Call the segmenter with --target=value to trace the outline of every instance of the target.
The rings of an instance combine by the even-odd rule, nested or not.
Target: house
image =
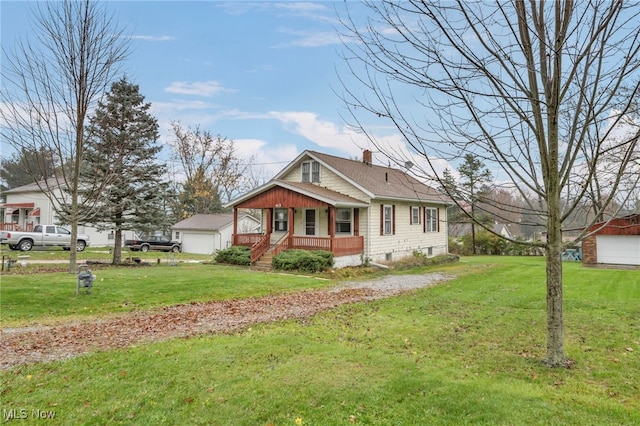
[[[230,213],[226,214],[197,214],[181,221],[172,226],[172,239],[182,243],[182,253],[205,254],[212,254],[219,250],[230,247],[232,243],[232,237],[234,225],[234,215]],[[260,221],[249,214],[244,214],[238,218],[237,228],[239,232],[250,233],[255,233],[260,231]]]
[[[582,258],[583,264],[590,266],[603,265],[625,265],[640,266],[640,214],[633,214],[626,216],[612,219],[607,223],[605,222],[593,225],[589,230],[593,233],[582,241]]]
[[[5,211],[0,225],[1,229],[31,231],[36,224],[62,224],[56,214],[51,201],[41,188],[48,188],[43,181],[39,186],[36,182],[4,191],[6,201],[1,206]],[[113,246],[114,231],[98,231],[90,226],[78,225],[78,233],[89,235],[91,247],[109,246]],[[123,232],[123,238],[133,238],[133,231]],[[50,189],[55,186],[55,177],[49,183]]]
[[[261,227],[260,233],[246,233],[234,226],[232,244],[252,246],[252,264],[266,254],[270,256],[290,248],[327,250],[333,252],[336,267],[359,265],[366,261],[380,262],[396,260],[419,251],[430,257],[447,253],[447,200],[440,193],[409,175],[407,171],[372,164],[372,152],[365,150],[362,161],[346,159],[313,151],[304,151],[266,184],[253,190],[230,202],[236,219],[244,208],[260,211]]]

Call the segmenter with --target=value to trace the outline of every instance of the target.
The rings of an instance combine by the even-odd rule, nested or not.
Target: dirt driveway
[[[421,275],[395,275],[363,282],[342,283],[337,287],[325,290],[307,291],[256,298],[184,304],[149,311],[128,313],[107,319],[71,322],[50,326],[3,329],[0,335],[0,368],[5,369],[21,364],[65,359],[81,354],[178,337],[186,337],[219,332],[231,332],[256,323],[265,323],[289,319],[309,317],[321,311],[345,304],[379,299],[434,285],[451,278],[443,274],[434,273]]]

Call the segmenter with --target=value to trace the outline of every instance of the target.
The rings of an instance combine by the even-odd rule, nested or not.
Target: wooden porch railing
[[[289,249],[289,244],[290,240],[288,237],[288,233],[286,237],[281,239],[274,247],[271,253],[275,256],[280,253],[288,249]]]
[[[34,222],[30,221],[25,223],[24,227],[21,226],[17,223],[0,223],[0,230],[9,231],[21,231],[32,232],[34,228]]]
[[[325,250],[333,252],[335,256],[341,256],[358,254],[362,254],[364,249],[364,238],[361,236],[337,237],[332,239],[328,237],[326,237],[292,236],[293,244],[290,248],[309,250]]]
[[[270,247],[270,234],[264,234],[260,240],[255,243],[251,246],[251,256],[250,260],[251,264],[255,263]]]
[[[354,255],[363,254],[364,250],[364,236],[351,236],[349,237],[339,237],[333,239],[333,246],[331,251],[333,252],[335,256],[339,256]]]
[[[263,238],[264,234],[260,233],[254,233],[250,234],[234,234],[233,239],[234,239],[233,244],[234,245],[247,246],[251,247],[258,242]]]
[[[363,253],[364,249],[364,238],[360,236],[337,237],[332,239],[328,237],[294,236],[290,238],[285,234],[275,245],[271,251],[274,256],[288,249],[317,250],[324,250],[333,252],[335,256],[357,255]],[[255,262],[265,253],[270,249],[270,234],[238,234],[234,236],[234,245],[242,245],[251,247],[251,263]]]

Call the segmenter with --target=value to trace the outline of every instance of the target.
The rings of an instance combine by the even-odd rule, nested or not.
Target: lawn
[[[548,369],[539,362],[545,351],[545,310],[544,265],[542,258],[464,258],[460,264],[444,268],[458,276],[455,280],[399,297],[363,304],[345,305],[304,320],[255,325],[235,334],[182,339],[93,354],[59,362],[18,367],[1,373],[3,413],[24,413],[26,425],[39,423],[35,416],[54,415],[57,424],[329,425],[361,424],[394,425],[432,424],[547,425],[629,425],[640,424],[640,271],[587,269],[576,263],[565,263],[566,350],[574,363],[571,369]],[[155,284],[141,279],[140,285],[151,295]],[[309,278],[291,277],[307,286]],[[245,276],[270,277],[246,271]]]

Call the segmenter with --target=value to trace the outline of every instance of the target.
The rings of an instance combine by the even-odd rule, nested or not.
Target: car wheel
[[[139,249],[143,252],[147,252],[149,251],[149,247],[148,245],[144,245]]]
[[[171,250],[174,253],[176,253],[180,251],[180,247],[178,246],[173,246]]]
[[[9,248],[12,250],[18,250],[18,247],[15,245],[9,245]]]
[[[86,247],[86,243],[83,241],[78,239],[76,247],[77,252],[81,252],[84,251],[85,247]]]
[[[30,240],[22,240],[19,244],[18,246],[21,251],[30,251],[33,246],[33,242]]]

